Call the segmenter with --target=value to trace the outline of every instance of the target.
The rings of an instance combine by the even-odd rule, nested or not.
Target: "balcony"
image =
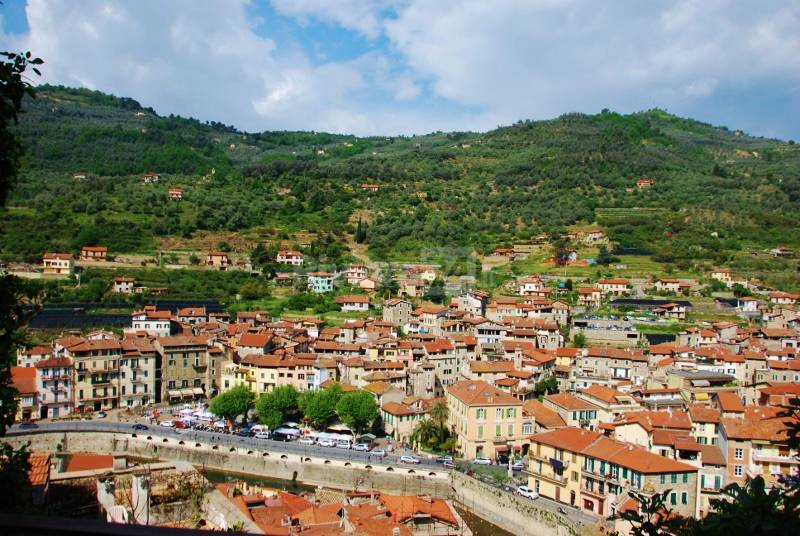
[[[199,371],[204,371],[207,369],[208,365],[206,364],[193,364],[192,367],[194,370]]]
[[[94,386],[102,386],[111,385],[115,380],[116,379],[108,378],[92,378],[90,383]]]
[[[800,460],[794,456],[782,455],[778,455],[766,453],[760,453],[757,451],[753,451],[752,456],[754,461],[765,463],[799,464],[800,464]]]

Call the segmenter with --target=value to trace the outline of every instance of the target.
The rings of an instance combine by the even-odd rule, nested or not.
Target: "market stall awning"
[[[181,391],[179,390],[169,390],[168,392],[168,396],[171,398],[181,398]]]

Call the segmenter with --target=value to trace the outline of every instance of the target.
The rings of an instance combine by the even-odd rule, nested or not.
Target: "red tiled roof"
[[[560,407],[570,410],[595,410],[599,407],[587,401],[583,400],[572,394],[564,392],[566,393],[559,393],[547,395],[544,399]]]
[[[528,414],[534,416],[535,422],[543,427],[550,429],[561,428],[566,427],[566,424],[562,417],[555,411],[545,406],[537,400],[527,400],[523,406],[523,411]]]
[[[464,403],[469,406],[522,405],[521,401],[509,394],[483,381],[473,381],[463,380],[455,383],[447,388],[447,392]]]
[[[76,453],[71,456],[65,472],[84,471],[95,471],[111,469],[113,466],[113,456],[109,454]]]
[[[50,465],[51,457],[49,453],[39,452],[32,452],[29,457],[28,461],[30,465],[30,469],[28,471],[28,478],[31,486],[44,486],[49,482],[50,472]]]
[[[15,388],[22,395],[29,395],[37,393],[36,369],[32,367],[11,367],[11,386]]]

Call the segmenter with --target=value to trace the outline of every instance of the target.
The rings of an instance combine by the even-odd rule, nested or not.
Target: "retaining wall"
[[[513,534],[531,536],[571,536],[580,534],[578,528],[563,516],[539,506],[532,500],[512,495],[456,471],[450,474],[452,489],[451,497],[453,501],[491,523],[501,527]]]
[[[117,434],[106,432],[47,432],[18,436],[7,436],[5,440],[17,447],[30,441],[30,449],[36,451],[63,452],[97,452],[120,453],[134,456],[185,461],[197,466],[226,471],[245,473],[264,477],[290,480],[295,479],[306,484],[348,489],[368,490],[374,489],[388,493],[405,494],[429,494],[441,497],[449,497],[451,490],[447,472],[405,465],[391,466],[292,454],[270,451],[214,445],[152,435]]]

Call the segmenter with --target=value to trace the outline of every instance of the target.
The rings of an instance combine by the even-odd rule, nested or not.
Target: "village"
[[[649,496],[669,489],[669,507],[679,515],[703,517],[727,485],[761,475],[769,486],[798,473],[800,461],[788,441],[785,407],[800,394],[800,296],[763,287],[724,268],[713,269],[701,283],[694,279],[662,278],[635,283],[625,278],[600,278],[571,289],[553,277],[535,274],[519,276],[493,293],[467,289],[438,304],[423,300],[430,286],[442,276],[435,265],[411,265],[398,270],[395,296],[380,295],[381,277],[363,265],[352,265],[337,273],[305,267],[301,251],[279,250],[275,263],[303,269],[283,276],[302,280],[310,294],[333,294],[341,315],[335,325],[315,316],[272,318],[267,311],[210,311],[198,306],[170,309],[148,304],[133,312],[121,334],[102,329],[57,337],[49,344],[21,349],[11,377],[19,393],[18,421],[22,424],[105,417],[107,413],[138,412],[202,403],[244,386],[257,400],[288,387],[299,393],[334,389],[342,393],[367,393],[377,411],[364,430],[315,428],[309,421],[281,423],[280,429],[219,420],[218,431],[372,453],[378,458],[396,450],[400,464],[436,460],[445,470],[490,471],[514,476],[511,492],[533,501],[548,500],[602,520],[641,507],[627,492]],[[369,517],[347,514],[350,524],[373,523],[395,504],[389,495],[365,505],[345,501],[317,507],[311,525],[293,499],[251,499],[246,494],[231,499],[258,524],[252,505],[267,500],[270,520],[288,508],[294,533],[304,534],[317,524],[341,524],[345,512],[370,510]],[[694,315],[692,302],[704,287],[748,289],[744,296],[714,299],[714,307],[726,320]],[[71,254],[49,253],[43,257],[43,272],[72,275],[76,264]],[[132,278],[114,278],[111,291],[122,294],[141,292]],[[226,270],[230,262],[225,253],[211,251],[204,262],[213,269]],[[168,418],[156,425],[198,429],[197,422]],[[87,263],[106,254],[105,248],[87,247],[80,254]],[[443,510],[413,496],[406,499],[428,513]],[[599,230],[583,239],[593,241],[605,239]],[[499,247],[496,256],[515,255]],[[448,441],[436,433],[437,422]]]

